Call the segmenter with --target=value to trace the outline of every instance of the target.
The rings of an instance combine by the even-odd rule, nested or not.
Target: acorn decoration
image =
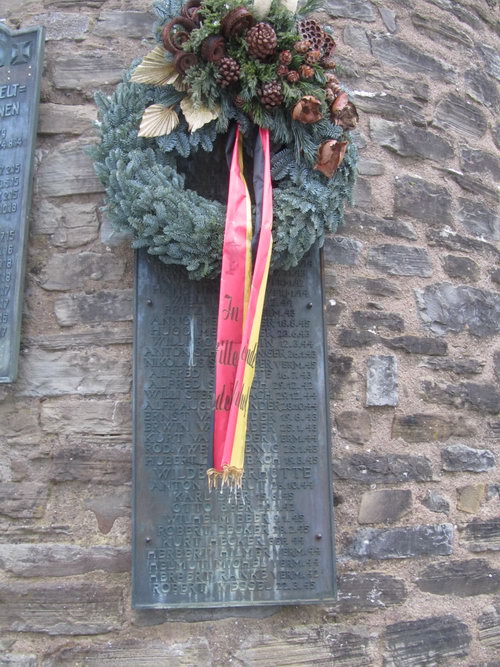
[[[275,52],[277,45],[277,36],[273,27],[267,23],[261,22],[251,28],[246,35],[246,39],[250,56],[260,60],[265,60]]]

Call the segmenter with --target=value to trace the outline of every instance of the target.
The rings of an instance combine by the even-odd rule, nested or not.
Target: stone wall
[[[500,343],[500,295],[498,192],[500,125],[494,121],[499,108],[500,56],[494,52],[497,0],[327,0],[325,15],[335,27],[342,77],[351,88],[362,119],[358,138],[362,157],[355,203],[341,232],[325,246],[336,491],[339,602],[333,606],[242,612],[133,612],[130,607],[130,535],[132,251],[101,217],[102,190],[83,149],[93,140],[93,90],[111,90],[132,57],[145,54],[151,44],[149,0],[0,0],[0,14],[11,28],[45,24],[47,36],[19,381],[0,388],[0,664],[19,666],[73,664],[104,665],[330,665],[343,666],[497,665],[500,644],[500,481],[496,470],[500,432]]]

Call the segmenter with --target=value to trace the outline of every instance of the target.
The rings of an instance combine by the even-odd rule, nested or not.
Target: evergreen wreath
[[[272,167],[274,215],[272,269],[295,267],[317,240],[323,244],[325,232],[334,232],[342,221],[345,201],[350,199],[356,171],[357,150],[348,133],[357,123],[357,112],[333,72],[332,54],[336,42],[312,19],[304,18],[311,5],[294,14],[274,0],[264,21],[257,20],[257,4],[240,0],[190,0],[182,7],[180,0],[159,0],[155,3],[157,47],[139,63],[132,66],[112,96],[97,94],[99,142],[92,150],[97,173],[106,190],[106,213],[117,229],[133,232],[135,249],[143,247],[166,263],[184,265],[192,279],[213,277],[220,273],[226,205],[189,187],[190,173],[205,160],[214,165],[216,154],[221,156],[216,168],[225,169],[225,158],[221,149],[231,124],[238,123],[245,138],[250,138],[256,125],[269,128],[273,147]],[[252,157],[251,141],[245,141],[245,151]]]

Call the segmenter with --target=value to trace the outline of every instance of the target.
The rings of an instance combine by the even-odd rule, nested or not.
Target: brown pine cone
[[[243,98],[239,95],[237,95],[234,99],[233,101],[235,106],[240,109],[244,106],[244,102]]]
[[[280,106],[283,102],[282,84],[278,80],[266,83],[264,83],[259,93],[259,99],[266,109],[272,109]]]
[[[298,27],[299,33],[303,39],[310,41],[314,49],[321,49],[322,46],[325,40],[326,35],[319,24],[314,19],[304,19],[299,22]]]
[[[300,80],[300,76],[298,72],[294,70],[290,70],[287,76],[287,80],[291,83],[296,83]]]
[[[320,61],[321,56],[321,52],[318,50],[312,50],[305,54],[305,61],[306,63],[311,65],[316,63]]]
[[[277,75],[281,77],[285,77],[288,75],[289,71],[288,67],[285,65],[278,65],[277,69],[276,70]]]
[[[302,54],[304,54],[312,48],[312,43],[308,40],[303,40],[296,42],[294,45],[294,49],[297,53]]]
[[[292,55],[291,51],[287,50],[283,51],[279,54],[279,60],[280,64],[284,65],[288,65],[291,63],[292,59]]]
[[[340,83],[336,75],[332,73],[328,72],[324,74],[327,82],[327,84],[334,84],[338,85]]]
[[[249,55],[257,59],[264,60],[275,52],[277,44],[277,36],[275,31],[271,25],[261,22],[252,27],[246,34],[246,39],[249,49]]]
[[[336,67],[336,62],[333,57],[328,57],[326,58],[322,58],[320,62],[320,63],[324,69],[335,69]]]
[[[223,57],[218,64],[218,82],[221,87],[226,87],[239,80],[240,75],[240,66],[237,61],[229,57]]]
[[[308,65],[301,65],[299,68],[299,73],[301,78],[305,79],[309,79],[313,77],[314,75],[314,69]]]

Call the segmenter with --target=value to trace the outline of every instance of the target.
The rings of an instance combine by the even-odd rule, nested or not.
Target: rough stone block
[[[372,329],[384,328],[394,332],[399,332],[404,331],[404,321],[402,317],[394,313],[363,311],[353,311],[353,320],[356,325],[362,329]]]
[[[335,459],[333,463],[333,469],[337,478],[368,484],[389,484],[413,481],[433,481],[433,475],[431,463],[427,457],[421,456],[397,454],[384,454],[376,452],[354,454],[348,457]]]
[[[372,296],[385,297],[392,297],[399,298],[401,295],[401,291],[396,285],[385,278],[356,278],[348,280],[348,285],[351,287],[360,287],[366,291],[366,293]]]
[[[353,201],[353,206],[363,209],[370,209],[373,207],[372,196],[371,183],[366,179],[358,177],[352,191]]]
[[[365,444],[370,441],[371,433],[371,421],[369,413],[363,410],[348,410],[340,413],[335,418],[338,434],[347,440],[359,444]]]
[[[442,466],[445,471],[461,471],[482,472],[490,470],[496,467],[495,454],[487,449],[476,449],[463,444],[454,444],[444,448],[441,452]]]
[[[500,105],[500,97],[497,86],[485,72],[481,69],[473,68],[465,71],[464,75],[465,81],[465,89],[467,94],[476,102],[478,102],[496,111]]]
[[[464,382],[454,385],[451,384],[443,385],[430,381],[423,381],[421,385],[421,395],[426,402],[450,405],[456,408],[462,408],[466,407],[482,413],[497,414],[500,412],[500,393],[494,385],[480,384],[468,382]]]
[[[454,251],[473,252],[484,253],[493,257],[497,262],[500,258],[500,252],[495,245],[482,240],[464,236],[455,232],[447,227],[440,229],[430,229],[426,231],[427,240],[429,245],[446,248]]]
[[[83,40],[89,28],[89,18],[83,14],[68,13],[60,12],[52,12],[45,14],[39,14],[33,18],[33,22],[38,25],[43,25],[45,28],[45,41],[53,41],[70,39],[75,40]]]
[[[374,232],[396,238],[403,238],[416,241],[417,237],[414,226],[410,223],[404,221],[385,218],[381,218],[356,210],[346,213],[344,222],[346,230],[357,235]]]
[[[51,480],[57,482],[79,481],[114,486],[130,483],[131,477],[131,446],[127,444],[122,444],[107,440],[101,436],[79,436],[68,436],[65,443],[60,445],[55,451],[51,460],[50,475]]]
[[[426,126],[426,119],[422,103],[414,100],[410,100],[400,95],[395,95],[386,92],[380,93],[367,92],[357,90],[352,96],[354,102],[357,108],[361,111],[368,114],[374,114],[385,119],[395,121],[409,121],[422,126]]]
[[[450,277],[467,282],[477,282],[480,277],[480,269],[477,263],[470,258],[458,256],[446,255],[442,260],[444,272]]]
[[[0,544],[0,569],[16,576],[25,577],[58,577],[89,573],[96,570],[113,573],[120,572],[128,572],[130,568],[130,549],[126,547],[100,546],[83,547],[65,544]]]
[[[473,236],[490,240],[496,240],[500,239],[500,217],[495,210],[478,201],[472,201],[469,199],[459,198],[460,207],[458,214],[458,219],[468,233]]]
[[[91,105],[68,105],[49,103],[40,104],[40,117],[38,129],[38,133],[51,135],[60,134],[66,134],[79,135],[92,129],[92,122],[96,120],[97,114],[95,106]]]
[[[491,203],[496,206],[500,198],[497,186],[495,185],[490,185],[484,178],[472,176],[453,169],[444,169],[443,171],[450,177],[465,191],[470,192]]]
[[[345,347],[354,348],[370,346],[378,342],[379,336],[373,332],[366,330],[356,331],[358,330],[342,329],[339,336],[338,341],[339,345]]]
[[[451,196],[448,190],[444,187],[433,184],[419,177],[407,175],[402,177],[396,177],[395,183],[396,187],[394,215],[408,216],[432,225],[451,224],[452,220],[450,209],[451,205]]]
[[[73,89],[82,91],[93,90],[102,86],[113,85],[119,83],[122,77],[123,70],[128,67],[129,54],[119,54],[115,51],[101,51],[95,50],[91,51],[74,52],[63,58],[56,59],[53,64],[52,79],[56,88],[63,90],[69,90]]]
[[[379,12],[382,19],[388,31],[392,33],[396,32],[397,28],[396,19],[396,13],[388,8],[383,6],[379,6]]]
[[[477,620],[479,631],[479,640],[483,646],[496,648],[500,648],[500,600],[497,599],[494,603],[487,607]]]
[[[491,567],[487,560],[480,559],[473,559],[469,560],[442,562],[427,566],[420,574],[416,581],[418,588],[423,591],[438,595],[451,595],[461,597],[465,597],[484,594],[490,594],[500,591],[500,571]]]
[[[347,18],[351,20],[359,20],[361,21],[372,22],[376,20],[372,3],[362,0],[327,0],[325,9],[332,17]]]
[[[78,324],[99,324],[105,322],[131,321],[133,317],[133,293],[131,289],[125,290],[110,290],[100,291],[93,294],[74,294],[62,296],[55,303],[54,309],[57,320],[61,327],[72,326]]]
[[[350,555],[356,558],[389,559],[400,559],[423,556],[430,556],[451,555],[453,547],[453,524],[439,524],[437,525],[418,525],[388,529],[379,529],[365,528],[358,530],[354,537],[349,551]]]
[[[461,416],[446,416],[435,414],[418,413],[408,415],[395,415],[392,424],[392,438],[401,438],[410,443],[427,442],[446,440],[452,436],[472,435],[474,431],[465,421]]]
[[[420,316],[425,327],[435,333],[440,335],[450,332],[460,332],[466,329],[475,336],[482,337],[494,335],[500,331],[500,294],[479,288],[461,285],[456,287],[450,283],[437,283],[415,291]]]
[[[404,125],[388,121],[381,118],[370,118],[370,132],[371,138],[382,146],[403,157],[430,159],[440,162],[451,159],[454,153],[451,144],[439,135],[424,129],[417,128],[410,125]],[[424,206],[425,201],[419,203]]]
[[[466,525],[461,536],[460,542],[470,551],[474,552],[495,551],[500,551],[500,516],[492,519],[482,521],[477,519]]]
[[[358,516],[358,522],[361,524],[384,523],[393,523],[397,521],[411,510],[412,506],[412,494],[410,490],[404,489],[383,489],[363,493]]]
[[[338,579],[338,602],[332,607],[328,609],[328,614],[371,612],[384,609],[402,602],[407,598],[407,591],[404,583],[401,579],[385,574],[377,572],[362,573],[361,572],[342,574]]]
[[[110,253],[102,254],[91,252],[82,252],[78,253],[59,253],[52,256],[44,268],[40,284],[43,289],[50,291],[63,291],[80,288],[88,281],[117,282],[121,280],[124,274],[125,266],[123,259]]]
[[[36,191],[42,197],[56,197],[80,194],[102,193],[104,189],[95,172],[92,161],[86,150],[89,144],[80,140],[76,140],[55,148],[42,159],[37,175],[36,184]]]
[[[329,388],[330,398],[340,397],[344,386],[348,380],[352,371],[353,359],[352,357],[330,353],[328,356],[328,367],[330,379]]]
[[[343,40],[345,44],[352,47],[356,52],[361,51],[370,52],[370,44],[365,29],[359,26],[350,23],[343,29]]]
[[[423,505],[432,512],[439,513],[449,514],[450,508],[450,502],[441,494],[438,491],[428,490],[422,502]]]
[[[457,489],[458,496],[457,509],[464,512],[472,514],[476,514],[478,513],[486,495],[486,484],[476,484],[474,485],[467,485]]]
[[[463,172],[467,173],[468,172],[478,173],[491,176],[496,181],[500,180],[500,158],[491,153],[468,147],[462,147],[460,154],[460,160]]]
[[[476,43],[476,48],[483,60],[486,72],[499,81],[500,81],[500,55],[496,49],[484,43]]]
[[[371,40],[372,52],[382,63],[390,67],[398,68],[408,73],[423,74],[440,81],[453,82],[456,77],[452,67],[414,47],[404,41],[391,36],[378,33]]]
[[[466,657],[469,652],[469,646],[472,638],[468,626],[453,615],[429,617],[413,621],[403,621],[387,626],[385,635],[386,645],[386,652],[384,656],[384,667],[419,667],[425,665],[452,664],[453,659]]]
[[[334,299],[329,299],[325,304],[325,308],[327,324],[335,326],[339,323],[342,313],[345,309],[345,304]]]
[[[40,438],[39,417],[40,408],[37,402],[23,402],[10,400],[0,402],[0,423],[1,425],[0,438],[8,438],[10,444],[37,444]]]
[[[41,424],[44,431],[50,433],[78,433],[92,434],[104,436],[113,435],[131,436],[131,408],[128,402],[106,399],[77,401],[73,400],[49,399],[43,402],[41,408]]]
[[[430,277],[432,274],[432,264],[427,249],[418,247],[401,245],[385,244],[374,247],[370,249],[367,262],[369,266],[389,275]]]
[[[48,489],[45,485],[33,482],[0,482],[0,514],[15,519],[37,519],[42,517],[44,513],[48,498]]]
[[[99,531],[104,534],[108,534],[112,529],[115,521],[120,517],[130,517],[131,493],[129,489],[124,491],[102,495],[93,494],[85,503],[85,508],[93,512],[97,521]]]
[[[66,582],[60,583],[4,582],[0,587],[0,628],[6,632],[31,632],[52,635],[91,635],[107,633],[121,629],[124,620],[123,589],[99,584]]]
[[[113,38],[117,35],[128,38],[143,39],[151,34],[154,18],[153,14],[148,12],[132,11],[104,10],[99,15],[93,34],[100,37],[109,37]]]
[[[385,166],[379,161],[367,158],[360,158],[358,162],[358,170],[359,174],[366,176],[377,176],[385,174]]]
[[[131,373],[130,362],[114,355],[103,348],[96,348],[92,350],[69,350],[54,352],[38,349],[29,349],[21,357],[19,378],[17,384],[17,390],[20,395],[31,396],[55,396],[69,394],[76,394],[80,395],[95,394],[126,393],[130,390],[131,380]]]
[[[73,203],[56,206],[44,200],[37,209],[37,214],[32,218],[31,233],[49,235],[51,244],[58,247],[69,248],[75,248],[88,243],[97,238],[99,225],[95,203]]]
[[[338,236],[333,237],[329,236],[325,240],[324,248],[325,260],[334,264],[353,266],[356,264],[363,245],[360,241],[350,238]]]
[[[397,362],[395,357],[391,355],[373,355],[368,358],[367,365],[367,381],[366,406],[396,406],[398,402]]]
[[[445,22],[437,20],[435,17],[427,16],[414,12],[411,16],[412,24],[420,31],[429,36],[432,40],[450,47],[451,48],[456,48],[457,44],[471,48],[473,45],[473,41],[469,35],[464,31],[456,28],[447,21]]]
[[[449,94],[436,106],[435,117],[433,123],[437,127],[457,133],[468,139],[479,139],[485,134],[487,127],[487,122],[485,114],[476,106],[465,99],[455,94]]]

